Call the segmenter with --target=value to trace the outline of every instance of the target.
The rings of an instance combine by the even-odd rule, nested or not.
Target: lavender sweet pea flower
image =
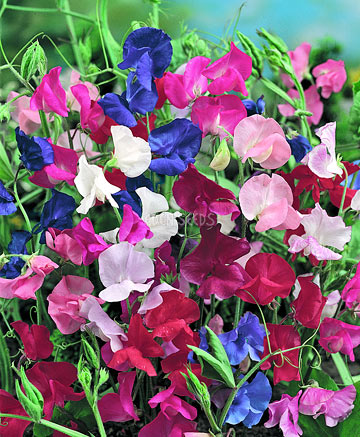
[[[3,183],[0,180],[0,215],[9,215],[14,213],[17,209],[16,205],[15,207],[14,199],[12,195],[8,193]]]
[[[263,340],[265,336],[265,331],[264,327],[260,325],[258,317],[248,311],[240,320],[238,326],[234,329],[226,333],[219,335],[219,338],[223,345],[228,356],[231,365],[239,365],[246,357],[249,353],[251,360],[260,361],[260,358],[263,351]]]

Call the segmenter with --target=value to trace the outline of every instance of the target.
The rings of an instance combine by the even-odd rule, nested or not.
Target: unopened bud
[[[226,140],[227,139],[223,139],[220,143],[215,155],[209,166],[214,170],[217,171],[221,171],[223,170],[229,165],[231,156],[230,153]]]

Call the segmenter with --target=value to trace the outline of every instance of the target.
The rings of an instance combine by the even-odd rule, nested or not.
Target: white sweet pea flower
[[[351,201],[351,205],[350,205],[352,209],[356,211],[360,211],[360,190],[358,190]]]
[[[160,194],[152,192],[152,191],[145,187],[141,187],[135,190],[141,200],[142,206],[142,220],[147,224],[154,235],[152,238],[144,240],[139,243],[143,248],[157,248],[166,241],[167,241],[178,232],[178,224],[176,218],[181,216],[180,212],[172,213],[168,212],[169,206],[165,197]]]
[[[111,126],[111,132],[114,144],[114,156],[117,160],[117,165],[126,176],[133,178],[141,175],[149,167],[151,160],[151,149],[148,143],[143,139],[139,137],[134,137],[131,130],[125,126]]]
[[[107,199],[113,207],[118,208],[118,205],[111,195],[120,191],[120,188],[109,183],[106,179],[101,168],[95,165],[89,165],[84,155],[79,158],[79,172],[74,181],[76,187],[79,193],[84,197],[76,211],[79,213],[86,214],[91,207],[95,205],[96,199],[103,202]]]

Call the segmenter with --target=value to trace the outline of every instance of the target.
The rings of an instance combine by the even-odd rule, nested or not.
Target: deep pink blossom
[[[241,159],[243,163],[249,158],[258,163],[264,168],[269,169],[274,169],[282,166],[288,161],[291,155],[291,150],[284,133],[279,124],[273,118],[265,118],[258,114],[245,118],[240,121],[235,128],[234,133],[234,150]]]
[[[353,310],[356,315],[360,316],[360,307],[359,309],[360,303],[360,264],[359,262],[356,272],[354,276],[351,280],[347,282],[342,292],[341,297],[345,302],[347,307]]]
[[[226,137],[227,133],[220,127],[222,127],[232,135],[237,124],[248,115],[245,107],[240,98],[235,95],[228,94],[217,97],[203,96],[197,98],[192,108],[191,115],[191,119],[194,124],[199,126],[202,131],[202,136],[204,137],[209,133],[218,136],[222,139]]]
[[[279,230],[290,229],[295,229],[299,226],[301,218],[300,214],[292,207],[293,199],[293,195],[290,187],[282,177],[276,174],[271,177],[266,174],[260,174],[249,179],[243,186],[240,191],[239,197],[240,207],[243,214],[248,220],[258,219],[255,229],[258,232],[263,232],[269,229],[275,229]]]
[[[70,89],[66,92],[68,105],[71,110],[74,111],[80,112],[81,108],[80,103],[76,99],[74,95],[71,90],[71,87],[80,84],[86,86],[89,92],[89,96],[91,100],[96,101],[99,97],[99,91],[97,87],[93,83],[86,81],[84,82],[80,80],[80,74],[75,71],[71,71],[70,84]]]
[[[62,231],[58,230],[54,228],[48,228],[45,234],[46,239],[46,243],[49,249],[53,250],[55,252],[62,258],[66,261],[70,260],[70,261],[76,265],[82,265],[82,249],[75,239],[73,235],[73,229],[66,229]]]
[[[216,222],[216,214],[221,215],[226,215],[231,214],[231,219],[234,220],[238,217],[240,213],[238,208],[233,202],[236,198],[234,194],[229,190],[222,187],[209,179],[200,173],[193,164],[189,164],[187,170],[180,174],[179,179],[173,184],[173,193],[175,200],[180,207],[186,211],[194,213],[194,222],[199,225],[210,224],[214,225]]]
[[[30,108],[33,110],[42,110],[46,113],[54,112],[63,117],[67,117],[69,110],[66,105],[66,93],[61,84],[59,78],[61,70],[60,66],[50,69],[49,73],[44,75],[40,84],[36,89],[30,101]]]
[[[135,371],[119,373],[117,378],[119,385],[118,393],[109,393],[102,397],[98,402],[98,407],[103,423],[110,421],[117,422],[125,422],[131,420],[139,420],[138,416],[136,415],[131,395],[136,375]]]
[[[170,421],[161,411],[154,420],[143,427],[139,432],[138,437],[183,437],[185,432],[191,432],[196,430],[196,423],[185,418],[180,414],[172,416]]]
[[[126,203],[123,207],[123,218],[122,222],[120,226],[118,235],[119,241],[126,241],[133,245],[135,245],[144,239],[148,239],[152,238],[154,234],[150,230],[148,226],[133,210],[131,206]]]
[[[78,102],[80,106],[80,117],[81,127],[84,129],[89,128],[92,132],[96,132],[101,126],[105,120],[105,115],[101,106],[97,103],[91,100],[88,88],[82,84],[78,84],[71,87],[71,91],[75,98]]]
[[[360,326],[352,325],[333,318],[324,318],[324,319],[320,326],[320,336],[319,343],[327,352],[332,353],[342,352],[343,354],[348,355],[351,361],[355,360],[353,349],[360,345]]]
[[[50,356],[53,350],[53,345],[49,339],[50,337],[50,333],[47,327],[43,325],[36,325],[34,324],[30,326],[26,323],[20,320],[11,323],[11,325],[14,329],[19,335],[24,346],[24,352],[26,357],[32,360],[46,359]]]
[[[39,112],[35,110],[30,109],[30,97],[26,96],[21,96],[14,101],[10,104],[10,108],[11,118],[19,124],[20,129],[27,135],[29,135],[37,130],[41,126],[41,122]],[[19,95],[16,91],[11,91],[8,96],[7,101],[8,102]]]
[[[330,59],[323,63],[318,65],[312,70],[312,74],[316,77],[316,88],[322,88],[321,94],[323,98],[329,98],[332,93],[338,93],[342,88],[347,78],[344,62],[341,60],[337,61]]]
[[[196,408],[190,405],[182,399],[174,394],[175,387],[171,385],[168,389],[161,391],[151,398],[148,402],[151,408],[155,408],[160,403],[160,410],[168,420],[171,420],[174,415],[181,414],[185,418],[190,420],[194,420],[197,416],[197,412]]]
[[[291,62],[293,68],[297,79],[301,82],[309,72],[308,71],[309,59],[309,55],[311,50],[311,46],[308,42],[304,42],[298,46],[295,50],[288,52]],[[286,74],[282,74],[281,78],[286,86],[290,88],[294,86],[292,79]]]
[[[320,99],[320,95],[318,93],[315,85],[311,85],[310,87],[305,90],[304,95],[305,93],[306,110],[312,113],[314,115],[307,117],[309,125],[317,125],[320,121],[323,111],[323,104]],[[282,115],[287,117],[295,115],[295,108],[288,103],[284,104],[279,104],[278,107],[279,111]],[[299,99],[299,95],[298,91],[294,89],[290,89],[287,94],[293,99]]]
[[[0,437],[23,437],[25,430],[32,422],[13,418],[6,418],[1,418],[0,433]],[[28,415],[18,400],[17,400],[10,394],[4,390],[0,389],[0,410],[2,414],[8,413],[9,414],[13,414],[28,417]]]
[[[299,408],[299,412],[306,415],[312,415],[314,419],[324,413],[326,426],[330,427],[334,427],[340,422],[344,421],[351,413],[354,407],[354,403],[356,396],[356,389],[353,384],[337,391],[327,390],[322,388],[308,387],[300,399]]]
[[[200,228],[201,236],[201,240],[198,246],[180,262],[180,272],[189,282],[200,285],[197,294],[202,297],[208,299],[212,293],[221,299],[225,299],[235,295],[236,290],[250,280],[249,276],[245,271],[235,260],[249,252],[250,248],[249,244],[246,239],[242,239],[226,236],[220,232],[220,225],[209,229],[204,228]]]
[[[203,71],[203,75],[212,81],[208,87],[209,92],[215,95],[230,91],[236,91],[241,93],[245,96],[247,96],[248,92],[246,88],[245,81],[251,74],[252,70],[252,58],[237,48],[233,42],[231,42],[230,51],[226,54],[217,60]]]
[[[176,74],[169,72],[167,72],[164,78],[164,89],[167,99],[177,108],[183,109],[189,105],[194,100],[202,94],[207,91],[208,81],[206,77],[202,73],[211,60],[208,58],[201,56],[196,56],[189,61],[186,65],[184,74]]]

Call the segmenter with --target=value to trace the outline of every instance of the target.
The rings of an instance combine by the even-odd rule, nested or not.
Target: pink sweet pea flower
[[[28,324],[20,320],[11,323],[11,325],[14,329],[19,335],[24,345],[24,352],[26,357],[30,359],[35,361],[40,359],[44,359],[48,358],[51,354],[53,350],[53,345],[49,339],[50,337],[50,333],[46,326],[42,325],[31,325],[30,329]]]
[[[80,112],[81,106],[72,92],[71,87],[80,84],[85,85],[88,90],[90,99],[94,101],[98,100],[99,96],[99,90],[95,85],[90,82],[86,81],[84,82],[80,80],[80,74],[75,71],[71,71],[70,88],[66,93],[68,105],[71,110],[74,111]]]
[[[98,402],[99,411],[103,422],[105,423],[109,421],[118,422],[125,422],[131,420],[139,420],[139,417],[136,415],[131,394],[136,375],[135,371],[119,373],[117,378],[119,385],[118,393],[109,393],[102,397]]]
[[[329,98],[332,92],[337,93],[341,90],[347,78],[344,62],[341,60],[337,61],[331,59],[317,66],[312,70],[312,74],[316,77],[316,87],[318,88],[322,87],[321,94],[323,98]]]
[[[300,399],[299,408],[299,412],[303,414],[310,415],[315,419],[322,414],[324,414],[326,426],[331,427],[335,427],[340,422],[344,421],[351,413],[354,407],[354,403],[356,396],[356,389],[354,385],[350,385],[338,391],[327,390],[322,388],[308,387]]]
[[[154,266],[152,260],[144,253],[136,251],[134,247],[126,241],[113,245],[100,254],[99,259],[99,274],[101,281],[106,288],[100,292],[99,296],[106,301],[111,302],[118,302],[127,299],[132,291],[138,291],[143,293],[149,290],[152,282],[144,283],[149,279],[154,278]]]
[[[259,219],[254,229],[258,232],[263,232],[269,229],[283,230],[286,229],[295,229],[299,226],[301,218],[300,214],[291,206],[293,202],[293,195],[290,187],[282,177],[276,174],[271,177],[266,174],[260,174],[249,179],[240,190],[239,199],[241,211],[248,220]]]
[[[359,263],[355,274],[353,278],[349,281],[348,281],[343,290],[341,297],[345,302],[347,307],[352,309],[357,316],[360,317],[360,263]]]
[[[184,74],[175,74],[168,71],[164,77],[164,89],[167,99],[176,107],[182,109],[186,108],[189,104],[202,94],[207,91],[208,82],[206,77],[202,73],[211,60],[212,59],[200,56],[198,56],[191,59],[186,65]]]
[[[135,245],[144,239],[149,239],[154,236],[149,227],[132,209],[130,205],[126,204],[123,207],[123,218],[122,222],[120,226],[118,235],[119,241],[126,241],[133,245]]]
[[[316,135],[321,139],[321,143],[313,148],[303,159],[301,162],[307,165],[315,175],[321,178],[332,178],[337,175],[341,176],[343,172],[342,168],[340,168],[337,161],[335,149],[336,145],[336,140],[335,136],[336,128],[336,122],[330,122],[315,131]]]
[[[299,399],[303,391],[299,391],[295,397],[292,397],[287,394],[283,394],[280,400],[272,403],[268,405],[269,411],[269,420],[264,424],[265,428],[269,428],[273,427],[278,424],[279,424],[284,436],[289,437],[299,437],[304,433],[298,424],[299,414]]]
[[[242,160],[243,164],[248,158],[252,158],[254,162],[259,163],[263,168],[270,169],[274,169],[282,166],[288,161],[291,155],[291,150],[289,145],[286,140],[284,132],[278,123],[272,118],[267,119],[260,115],[255,114],[240,121],[235,128],[234,133],[234,150]]]
[[[53,188],[62,181],[66,181],[70,185],[74,185],[74,180],[76,176],[77,170],[78,157],[77,153],[73,150],[55,145],[53,145],[49,140],[54,152],[54,163],[49,165],[44,166],[42,170],[33,172],[35,173],[28,179],[34,184],[45,188]]]
[[[197,416],[197,412],[196,408],[190,405],[179,397],[173,394],[175,387],[171,385],[168,389],[161,391],[151,398],[148,402],[151,408],[155,408],[160,403],[160,410],[169,421],[174,415],[181,414],[185,418],[190,420],[194,420]]]
[[[248,115],[245,107],[240,98],[234,95],[221,95],[223,96],[216,97],[202,96],[196,99],[191,112],[191,119],[193,123],[199,126],[203,133],[202,136],[205,137],[208,133],[219,136],[221,140],[227,136],[225,131],[218,126],[222,126],[224,128],[232,135],[237,124]]]
[[[84,84],[81,83],[71,87],[71,91],[73,95],[78,102],[80,107],[80,117],[81,127],[84,129],[89,128],[91,131],[93,133],[99,130],[105,120],[105,115],[100,105],[91,99],[90,95],[89,90]]]
[[[86,323],[86,319],[79,315],[81,304],[90,296],[94,288],[93,284],[88,279],[77,276],[69,275],[63,277],[59,283],[55,287],[47,299],[49,303],[48,312],[59,330],[63,334],[74,334],[82,325]],[[105,301],[97,299],[102,303]]]
[[[302,80],[308,73],[309,55],[311,50],[311,46],[308,42],[304,42],[293,51],[289,51],[288,54],[290,58],[293,67],[296,76],[300,83]],[[286,86],[290,88],[294,86],[292,79],[286,74],[281,74],[281,78]]]
[[[196,430],[196,423],[185,418],[180,414],[175,415],[170,417],[170,421],[161,411],[154,420],[143,427],[139,432],[138,437],[179,437],[183,437],[188,432],[192,432]]]
[[[12,108],[14,108],[11,112],[11,118],[19,124],[20,128],[24,133],[28,135],[34,132],[41,127],[41,122],[38,110],[30,110],[30,97],[26,96],[22,96],[10,104]],[[8,95],[7,102],[8,102],[20,94],[12,90]]]
[[[232,41],[231,43],[231,47],[229,52],[225,55],[217,60],[202,72],[203,75],[209,79],[213,80],[208,87],[208,91],[212,94],[218,95],[230,91],[234,91],[239,92],[246,96],[249,94],[246,88],[245,81],[251,74],[252,70],[252,58],[236,47]]]
[[[343,354],[348,355],[351,361],[355,360],[353,349],[360,345],[360,326],[355,326],[336,319],[325,318],[320,326],[320,336],[319,343],[327,352],[332,353],[342,352]]]
[[[310,214],[304,214],[301,220],[301,224],[306,232],[302,235],[291,235],[289,239],[289,252],[294,253],[303,252],[305,256],[313,255],[318,261],[323,260],[339,260],[343,256],[324,246],[331,246],[336,248],[341,251],[344,249],[344,245],[351,240],[351,226],[346,227],[342,217],[330,217],[324,209],[317,203]]]
[[[321,117],[323,113],[323,104],[320,99],[320,95],[318,93],[315,84],[306,89],[304,93],[305,95],[306,109],[314,115],[307,117],[307,120],[310,126],[313,124],[316,125],[320,122]],[[284,104],[279,104],[278,107],[279,112],[284,116],[287,117],[293,116],[295,113],[295,108],[288,103]],[[293,99],[299,99],[299,95],[298,91],[294,89],[290,89],[287,94]]]
[[[54,269],[60,267],[45,256],[35,256],[28,261],[28,266],[29,266],[24,275],[19,276],[13,279],[0,278],[0,297],[7,299],[11,299],[15,297],[26,300],[27,299],[36,299],[35,292],[40,289],[44,281],[45,276],[51,273]]]
[[[66,93],[61,84],[59,78],[61,70],[60,66],[50,69],[49,73],[44,75],[40,85],[36,89],[30,101],[30,109],[35,110],[42,110],[47,113],[54,112],[63,117],[67,117],[69,110],[66,105]]]
[[[49,248],[55,252],[62,258],[66,261],[70,260],[73,264],[78,265],[82,265],[82,249],[75,239],[73,235],[73,229],[66,229],[62,231],[58,230],[54,228],[48,228],[45,234],[46,244]]]

